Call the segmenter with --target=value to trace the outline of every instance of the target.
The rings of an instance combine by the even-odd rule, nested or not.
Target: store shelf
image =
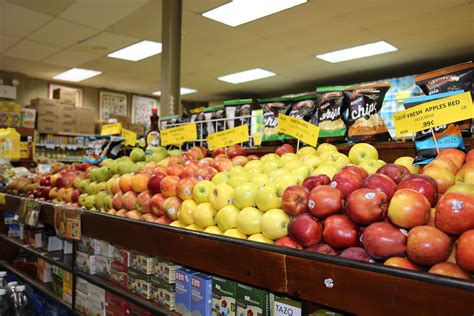
[[[118,296],[123,298],[128,301],[138,306],[148,310],[152,312],[157,315],[178,315],[180,314],[171,311],[153,302],[154,301],[147,300],[135,294],[130,292],[123,288],[109,281],[94,275],[90,275],[81,271],[76,270],[75,272],[76,276],[81,278]]]
[[[13,266],[9,263],[5,261],[0,261],[0,268],[5,269],[12,273],[20,280],[28,284],[45,295],[49,298],[57,302],[70,311],[72,311],[72,306],[68,303],[63,300],[63,299],[50,289],[48,284],[43,283],[30,274],[23,271]]]
[[[87,147],[86,145],[70,145],[52,144],[38,144],[38,143],[34,145],[37,147],[43,147],[53,149],[72,150],[76,150],[88,148]]]
[[[94,134],[87,134],[79,133],[61,132],[57,132],[53,133],[47,132],[49,133],[43,132],[37,132],[40,134],[58,135],[69,136],[80,136],[87,137],[94,136]]]
[[[29,245],[25,245],[22,241],[16,238],[11,238],[4,234],[0,234],[0,239],[4,240],[29,253],[35,256],[43,259],[48,262],[52,264],[60,267],[70,272],[74,271],[73,270],[73,258],[72,254],[70,255],[64,255],[62,251],[48,252],[44,252],[41,248],[37,249],[33,248]]]

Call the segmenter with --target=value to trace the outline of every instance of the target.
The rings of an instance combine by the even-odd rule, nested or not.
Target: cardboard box
[[[79,108],[76,108],[76,123],[75,130],[76,128],[76,133],[91,134],[91,135],[95,133],[95,122],[96,114],[95,109],[91,108],[88,108],[83,107]]]
[[[53,98],[65,104],[75,106],[77,101],[76,98],[78,93],[74,90],[76,89],[64,88],[57,88],[52,91]]]
[[[130,263],[130,267],[136,270],[148,275],[155,274],[158,266],[158,262],[157,258],[149,256],[145,254],[133,250],[129,253],[131,253]]]
[[[128,279],[127,286],[128,290],[137,294],[147,299],[151,299],[151,276],[145,274],[140,271],[132,269],[128,269]]]
[[[175,287],[176,291],[175,304],[175,311],[184,316],[191,316],[191,284],[192,276],[198,272],[188,269],[184,268],[176,269],[176,278]]]
[[[76,251],[76,267],[81,271],[89,274],[92,275],[96,274],[96,270],[95,255],[91,255],[80,251]]]
[[[112,273],[111,269],[111,265],[113,261],[113,259],[111,258],[99,255],[95,255],[96,274],[104,278],[109,280],[111,277],[111,273]]]
[[[77,277],[76,280],[76,292],[79,291],[86,294],[89,292],[89,282],[79,277]]]
[[[237,282],[230,280],[214,276],[213,278],[212,305],[212,315],[216,315],[236,316],[236,306],[237,286]]]
[[[194,316],[204,316],[211,315],[212,305],[212,277],[205,274],[200,273],[192,275],[191,288],[191,314]]]
[[[35,128],[36,116],[36,111],[35,109],[23,108],[22,111],[22,122],[21,126],[27,128]]]
[[[137,133],[137,136],[143,136],[145,133],[145,127],[143,125],[139,124],[129,124],[127,129],[136,133]]]
[[[75,106],[67,104],[61,103],[60,103],[58,116],[59,116],[60,119],[64,121],[75,121],[76,119],[76,110]]]
[[[124,266],[118,262],[114,260],[111,264],[110,281],[126,289],[128,288],[128,267]]]
[[[37,129],[39,133],[56,133],[60,131],[61,126],[62,125],[57,123],[57,117],[47,117],[39,116],[38,118],[37,125]]]
[[[78,249],[80,252],[87,253],[93,255],[99,255],[101,251],[101,249],[100,240],[85,236],[82,236],[81,242],[77,243]]]
[[[58,132],[72,133],[76,133],[76,124],[75,120],[67,121],[63,121],[65,120],[61,121],[60,127]]]
[[[152,286],[151,293],[151,299],[158,304],[164,306],[170,310],[174,310],[175,306],[175,284],[170,284],[166,282],[155,276],[151,276],[151,281]]]
[[[52,281],[52,269],[51,264],[50,264],[43,259],[39,258],[37,260],[37,278],[44,283],[48,283]]]
[[[285,315],[301,316],[302,314],[302,306],[301,302],[285,297],[275,296],[274,298],[272,310],[272,315],[277,316],[287,316]]]
[[[131,121],[130,117],[126,116],[118,115],[113,115],[112,114],[111,119],[115,119],[118,123],[121,123],[122,127],[122,128],[129,129],[129,125],[131,122]]]
[[[70,304],[72,304],[73,284],[73,274],[67,271],[64,271],[63,280],[63,300],[69,303]]]
[[[237,315],[247,315],[251,312],[254,315],[271,316],[271,299],[270,294],[268,291],[256,288],[246,285],[238,283],[237,286]]]
[[[125,315],[126,309],[126,305],[127,301],[124,299],[109,292],[105,292],[105,305],[106,313],[110,313],[110,315]]]
[[[88,288],[89,292],[88,293],[90,302],[91,301],[92,301],[98,305],[102,305],[105,311],[105,293],[106,291],[102,288],[93,284],[89,283]]]
[[[157,272],[156,274],[158,278],[169,284],[175,284],[175,280],[176,270],[182,267],[171,262],[161,259],[157,259],[158,261]]]
[[[60,106],[60,102],[57,100],[48,99],[44,99],[38,98],[39,99],[34,99],[30,101],[30,105],[29,108],[35,109],[39,120],[42,117],[50,117],[55,118],[59,116],[58,109]]]
[[[130,267],[131,253],[129,249],[121,246],[119,245],[114,245],[113,256],[114,260],[127,267]]]

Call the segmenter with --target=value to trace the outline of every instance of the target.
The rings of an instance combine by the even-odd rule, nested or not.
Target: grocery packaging
[[[301,302],[285,297],[278,296],[274,296],[274,298],[272,310],[272,315],[275,316],[284,316],[288,315],[297,316],[301,316],[302,314],[302,306]]]
[[[196,274],[192,275],[191,285],[191,314],[194,316],[204,316],[211,315],[212,305],[212,277],[201,273]]]
[[[96,255],[95,258],[96,274],[106,279],[110,279],[112,271],[111,265],[113,261],[113,258],[111,258],[99,255]]]
[[[176,290],[175,307],[175,311],[179,313],[184,316],[191,316],[191,280],[193,275],[199,273],[189,269],[183,268],[179,268],[181,269],[176,270]]]
[[[113,254],[114,261],[116,261],[125,266],[128,267],[130,266],[130,261],[131,255],[130,250],[126,248],[119,245],[114,245]]]
[[[291,139],[292,137],[284,134],[280,134],[277,132],[278,120],[278,114],[287,114],[288,110],[290,109],[292,100],[289,98],[279,97],[281,98],[258,99],[259,104],[263,110],[263,113],[265,125],[264,125],[262,141],[275,141],[280,140]]]
[[[254,315],[271,316],[272,294],[265,290],[252,287],[251,286],[238,283],[237,286],[237,315]]]
[[[84,253],[80,251],[76,251],[76,267],[81,271],[89,274],[92,275],[96,274],[96,264],[95,260],[96,256],[95,255],[91,255],[87,253]]]
[[[177,268],[178,269],[182,267],[173,263],[162,259],[158,259],[157,274],[156,272],[157,277],[164,281],[164,282],[170,284],[174,284],[175,282],[175,277]]]
[[[214,276],[213,278],[212,303],[212,316],[236,316],[236,307],[237,283],[234,281]]]
[[[157,258],[146,255],[137,251],[132,250],[131,253],[130,263],[130,267],[145,274],[150,275],[155,273],[158,266],[158,262]]]
[[[106,314],[115,315],[125,315],[126,311],[126,300],[120,297],[109,292],[105,292],[105,306]]]
[[[219,119],[224,119],[225,117],[224,105],[218,105],[210,107],[204,109],[204,117],[206,122],[204,130],[204,138],[216,132],[223,131],[225,128],[225,121]],[[221,121],[213,121],[215,120],[219,120]]]
[[[39,258],[37,260],[37,278],[44,283],[48,283],[51,282],[52,278],[51,273],[52,273],[52,269],[51,264],[50,264],[43,259]]]
[[[125,266],[114,260],[111,264],[110,279],[112,282],[122,287],[123,288],[127,288],[128,280],[128,267]]]
[[[316,93],[321,96],[317,108],[317,124],[320,129],[319,138],[320,138],[326,141],[345,141],[347,130],[345,119],[345,114],[347,114],[347,101],[346,96],[342,90],[346,87],[340,86],[334,86],[332,87],[321,87],[316,89]]]
[[[155,276],[152,276],[151,278],[152,290],[151,299],[160,305],[164,306],[170,310],[174,310],[175,306],[175,284],[170,284]]]
[[[151,299],[151,276],[143,273],[140,271],[132,269],[128,269],[128,277],[127,286],[128,290],[137,294],[147,299]]]
[[[81,241],[77,243],[78,249],[81,252],[93,255],[99,255],[101,252],[101,242],[100,240],[85,236],[82,236]]]

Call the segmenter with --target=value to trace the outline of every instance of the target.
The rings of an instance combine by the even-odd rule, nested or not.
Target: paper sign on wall
[[[120,134],[122,129],[121,123],[114,123],[112,124],[106,124],[102,126],[101,131],[101,135],[104,136],[109,135],[113,135]]]
[[[320,128],[319,127],[300,119],[288,116],[280,113],[278,117],[278,124],[277,129],[279,133],[283,133],[294,137],[314,147],[316,147],[319,135]]]
[[[172,145],[178,145],[190,141],[197,140],[197,133],[196,124],[192,123],[193,124],[187,124],[167,129],[162,130],[160,131],[161,135],[161,146]]]
[[[207,137],[208,147],[209,145],[209,150],[213,150],[249,141],[248,125],[245,124],[234,128],[212,134]]]

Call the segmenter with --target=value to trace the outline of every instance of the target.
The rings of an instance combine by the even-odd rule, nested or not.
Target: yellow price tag
[[[262,142],[262,134],[260,133],[254,133],[253,135],[252,133],[253,139],[253,145],[256,146],[260,146]]]
[[[0,205],[5,205],[6,203],[5,197],[5,193],[0,193]]]
[[[137,133],[134,132],[123,128],[121,134],[123,138],[124,136],[124,145],[134,146],[136,145]]]
[[[196,124],[188,124],[175,127],[163,130],[160,131],[161,135],[161,146],[172,145],[177,145],[181,144],[185,142],[192,141],[197,139],[197,133]]]
[[[107,124],[102,126],[101,133],[102,136],[120,134],[122,129],[121,123],[115,123],[111,124]]]
[[[396,131],[397,137],[401,137],[416,132],[472,118],[474,117],[474,109],[470,92],[466,92],[464,93],[424,103],[392,115]]]
[[[212,134],[207,137],[208,147],[209,145],[209,150],[213,150],[249,141],[248,127],[249,126],[245,124],[234,128]]]
[[[283,133],[294,137],[314,147],[316,147],[319,135],[320,128],[319,127],[300,119],[288,116],[280,113],[278,119],[278,124],[277,129],[279,133]]]

